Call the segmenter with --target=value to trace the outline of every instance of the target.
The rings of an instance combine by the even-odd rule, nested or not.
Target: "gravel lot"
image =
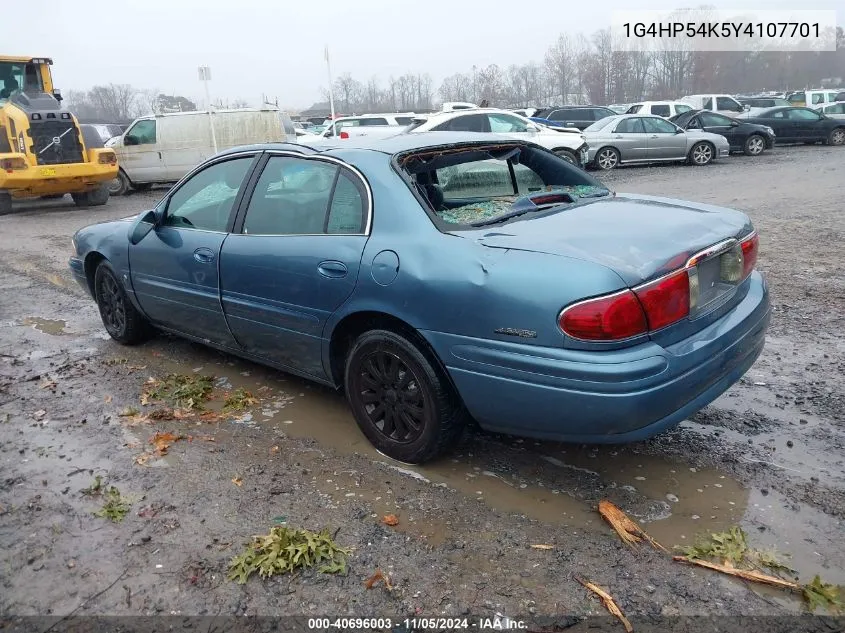
[[[453,455],[425,468],[405,469],[374,452],[355,426],[342,397],[321,387],[164,335],[139,348],[125,349],[106,339],[95,306],[73,283],[65,267],[74,229],[92,222],[127,216],[151,205],[163,190],[112,199],[106,207],[77,210],[69,200],[28,203],[0,224],[0,615],[134,614],[481,615],[505,614],[533,619],[556,615],[554,626],[583,630],[574,616],[607,613],[574,578],[590,579],[608,590],[635,624],[660,615],[798,614],[804,606],[795,596],[675,563],[659,552],[625,547],[594,510],[600,499],[610,498],[667,547],[692,543],[697,534],[741,524],[753,546],[787,552],[803,583],[819,574],[828,582],[845,584],[845,337],[845,281],[841,267],[845,220],[840,211],[844,147],[783,147],[756,158],[737,156],[707,167],[624,168],[600,177],[613,189],[676,197],[734,207],[749,213],[761,234],[760,267],[771,284],[774,314],[765,352],[745,378],[716,402],[673,431],[641,444],[581,447],[470,432]],[[310,572],[239,584],[226,580],[227,565],[251,535],[265,533],[281,516],[292,526],[317,530],[328,525],[341,545],[354,548],[345,577]],[[261,399],[250,414],[208,423],[189,421],[141,422],[119,413],[137,406],[146,379],[171,372],[212,374],[223,387],[245,387]],[[118,524],[93,516],[103,500],[81,493],[98,474],[131,501],[130,513]],[[166,455],[138,464],[156,430],[192,436],[173,443]],[[389,574],[394,590],[363,585],[377,567]],[[386,512],[399,516],[393,528],[379,521]]]

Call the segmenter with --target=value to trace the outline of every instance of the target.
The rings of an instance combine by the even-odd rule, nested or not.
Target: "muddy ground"
[[[71,280],[66,268],[73,230],[91,222],[127,216],[151,205],[164,190],[113,199],[102,209],[76,209],[69,199],[23,205],[18,213],[0,218],[0,605],[1,615],[134,614],[475,615],[556,616],[558,629],[578,621],[567,617],[606,612],[573,578],[582,577],[604,586],[634,621],[675,614],[791,614],[804,609],[799,598],[675,563],[656,551],[625,548],[594,510],[600,499],[611,498],[667,547],[692,543],[698,533],[742,525],[754,546],[789,554],[804,583],[818,573],[828,582],[845,583],[845,337],[845,279],[840,268],[845,222],[841,211],[843,148],[783,147],[758,158],[735,157],[708,167],[625,168],[602,177],[611,188],[723,204],[748,212],[762,234],[759,265],[771,284],[774,313],[764,355],[738,385],[683,425],[650,441],[623,446],[566,445],[470,432],[451,456],[424,468],[405,468],[374,452],[355,425],[339,393],[164,335],[138,348],[124,348],[106,339],[94,305]],[[239,585],[225,579],[228,563],[251,535],[265,533],[279,521],[315,530],[328,525],[342,546],[354,548],[345,577],[307,572]],[[149,421],[119,414],[138,404],[146,379],[171,372],[215,376],[215,407],[226,390],[244,386],[261,400],[249,412],[209,421]],[[104,500],[81,493],[99,475],[132,502],[129,514],[119,524],[94,516]],[[174,442],[165,456],[150,455],[149,439],[159,430],[191,437]],[[390,574],[394,591],[363,585],[377,567]],[[395,528],[380,523],[387,512],[400,518]]]

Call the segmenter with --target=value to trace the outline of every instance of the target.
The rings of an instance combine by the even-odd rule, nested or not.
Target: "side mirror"
[[[138,145],[139,141],[137,137],[130,135],[125,135],[123,140],[124,144],[125,145],[129,146],[130,145]]]
[[[734,120],[730,122],[730,127],[736,127],[740,125],[740,124],[738,121]]]
[[[59,102],[63,101],[63,97],[60,89],[56,88],[55,88],[52,93],[55,99]]]
[[[751,106],[747,104],[744,104],[742,107],[742,111],[749,111],[751,108]]]
[[[141,214],[130,230],[128,238],[132,245],[136,245],[150,232],[155,228],[158,222],[158,216],[154,210],[149,210]]]

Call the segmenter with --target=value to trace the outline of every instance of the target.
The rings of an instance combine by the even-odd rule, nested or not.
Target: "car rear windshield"
[[[524,144],[475,144],[471,145],[428,148],[397,156],[396,163],[407,175],[441,228],[448,230],[498,224],[519,217],[523,219],[558,211],[577,203],[581,199],[607,196],[612,193],[592,176],[548,151]]]

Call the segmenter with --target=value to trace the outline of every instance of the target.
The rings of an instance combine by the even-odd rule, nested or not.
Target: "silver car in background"
[[[603,170],[610,170],[621,164],[635,164],[684,161],[694,165],[705,165],[716,159],[729,156],[730,146],[725,136],[694,130],[686,131],[664,118],[651,115],[626,114],[604,118],[594,123],[583,131],[589,146],[588,164]]]

